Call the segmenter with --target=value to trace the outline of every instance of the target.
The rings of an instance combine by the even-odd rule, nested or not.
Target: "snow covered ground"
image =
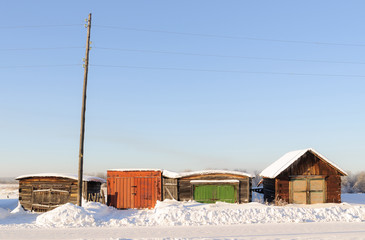
[[[247,204],[230,204],[226,203],[204,204],[193,202],[185,202],[169,201],[159,202],[153,210],[119,210],[97,203],[84,203],[82,208],[71,204],[66,204],[49,212],[41,214],[25,212],[17,204],[17,197],[5,191],[0,191],[0,239],[91,239],[160,238],[238,239],[365,239],[365,194],[346,194],[342,195],[344,203],[340,204],[293,205],[281,206],[271,206],[255,202]],[[9,192],[11,187],[5,186]],[[6,188],[0,184],[0,189]]]

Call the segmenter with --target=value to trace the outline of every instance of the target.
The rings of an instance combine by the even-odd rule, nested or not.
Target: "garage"
[[[234,184],[223,183],[219,184],[215,183],[204,182],[203,184],[196,183],[195,185],[193,181],[193,199],[198,202],[205,203],[214,203],[218,201],[222,202],[233,203],[237,202],[239,200],[237,199],[238,193],[238,186],[233,185]],[[237,181],[237,185],[238,185],[239,181]]]
[[[325,181],[324,177],[318,176],[314,177],[305,177],[291,178],[290,183],[290,202],[297,204],[306,204],[325,203],[326,199],[326,190]]]
[[[293,151],[285,154],[266,168],[260,174],[263,178],[262,182],[263,186],[264,200],[267,202],[273,202],[279,206],[286,203],[303,204],[330,203],[341,203],[341,177],[348,174],[323,155],[311,148],[306,149]]]
[[[252,176],[247,173],[238,171],[218,170],[206,170],[181,173],[174,173],[165,170],[163,173],[163,185],[164,199],[173,199],[181,201],[187,201],[194,200],[198,202],[205,203],[225,202],[230,203],[247,203],[251,201],[251,188]]]
[[[107,170],[108,205],[119,209],[136,208],[134,209],[153,208],[158,200],[161,200],[161,182],[162,174],[161,170],[147,169],[118,169],[114,170]]]

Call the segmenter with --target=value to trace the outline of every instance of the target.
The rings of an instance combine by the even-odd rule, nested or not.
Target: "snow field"
[[[181,202],[169,200],[168,201],[158,202],[155,208],[150,210],[120,210],[98,203],[86,203],[81,207],[68,203],[53,210],[42,214],[36,214],[19,211],[14,213],[15,210],[9,213],[5,218],[9,217],[13,214],[32,214],[34,219],[28,223],[35,227],[101,227],[103,226],[111,227],[160,226],[191,226],[214,225],[258,224],[277,223],[294,223],[317,222],[365,222],[365,205],[335,204],[325,204],[306,206],[302,205],[270,206],[258,203],[240,204],[229,204],[225,203],[207,204],[203,204],[192,201],[190,202]]]

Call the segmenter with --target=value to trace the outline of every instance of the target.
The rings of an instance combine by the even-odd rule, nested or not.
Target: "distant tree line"
[[[362,171],[362,172],[355,174],[348,172],[348,176],[343,177],[342,180],[342,192],[345,193],[365,193],[365,171]]]

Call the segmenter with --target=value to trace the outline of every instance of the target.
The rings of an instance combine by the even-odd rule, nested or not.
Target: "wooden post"
[[[90,45],[90,41],[91,19],[91,12],[88,17],[87,26],[87,33],[86,52],[84,68],[84,73],[83,94],[82,108],[81,115],[81,124],[80,135],[79,156],[78,181],[78,193],[77,200],[78,206],[82,206],[83,180],[83,165],[84,143],[85,121],[86,101],[87,79],[88,75],[89,55]]]

